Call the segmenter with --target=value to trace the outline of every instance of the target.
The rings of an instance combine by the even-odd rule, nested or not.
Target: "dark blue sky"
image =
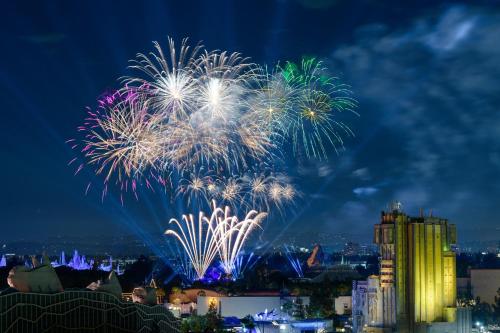
[[[74,169],[65,166],[74,154],[65,144],[85,116],[85,109],[105,90],[118,87],[117,77],[127,74],[127,62],[138,52],[150,52],[153,39],[165,45],[167,36],[203,41],[207,48],[238,51],[260,64],[299,59],[305,55],[313,55],[324,60],[335,74],[351,85],[360,104],[360,116],[347,119],[357,136],[346,142],[347,151],[329,160],[300,166],[293,172],[304,195],[297,209],[303,213],[283,221],[270,221],[269,230],[284,229],[300,231],[313,226],[331,232],[345,232],[369,239],[380,212],[393,200],[402,201],[408,214],[416,214],[421,207],[458,224],[460,239],[500,239],[500,2],[377,1],[315,0],[215,1],[12,1],[3,3],[0,18],[1,51],[0,56],[1,163],[0,240],[21,237],[44,237],[51,234],[81,234],[123,232],[162,232],[172,214],[158,195],[122,206],[110,199],[101,204],[98,194],[84,195],[89,174],[73,177]]]

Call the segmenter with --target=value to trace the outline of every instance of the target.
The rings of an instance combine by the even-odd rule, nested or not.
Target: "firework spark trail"
[[[239,221],[237,217],[230,214],[230,209],[226,206],[224,210],[216,206],[215,202],[213,202],[213,209],[210,218],[206,217],[203,212],[199,213],[197,225],[192,214],[182,216],[182,223],[175,219],[171,219],[169,223],[173,223],[178,231],[169,228],[164,234],[175,236],[184,249],[199,279],[203,277],[217,255],[219,255],[226,274],[230,275],[235,267],[235,262],[245,242],[250,234],[261,222],[267,215],[267,213],[259,213],[253,210],[246,214],[244,220]]]
[[[218,212],[216,209],[208,221],[203,212],[199,213],[197,225],[192,214],[182,216],[183,225],[177,219],[172,219],[168,222],[175,224],[180,233],[170,229],[165,232],[166,235],[172,235],[176,237],[181,244],[189,258],[191,264],[196,272],[198,279],[201,279],[217,255],[219,246],[217,237],[218,229],[215,216]],[[206,227],[204,229],[204,223],[207,223]]]
[[[235,263],[244,244],[249,235],[260,223],[267,215],[267,213],[259,213],[254,210],[250,211],[242,221],[238,221],[237,216],[231,216],[229,207],[226,206],[224,212],[223,216],[219,217],[219,222],[222,227],[221,230],[219,248],[219,253],[224,270],[227,275],[231,275],[235,268]]]

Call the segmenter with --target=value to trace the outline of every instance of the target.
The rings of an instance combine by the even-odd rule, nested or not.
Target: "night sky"
[[[66,235],[162,233],[169,219],[179,214],[169,209],[161,195],[144,195],[138,202],[131,200],[124,207],[111,197],[101,203],[99,192],[84,194],[91,173],[76,175],[67,164],[75,155],[65,142],[74,136],[85,115],[85,106],[95,106],[96,98],[105,91],[119,87],[118,78],[127,74],[128,61],[138,52],[149,53],[155,40],[166,46],[168,35],[178,40],[188,36],[194,42],[201,40],[207,48],[242,52],[256,63],[273,65],[280,61],[298,61],[304,56],[314,56],[324,61],[333,73],[351,86],[359,103],[360,118],[352,115],[345,119],[357,135],[346,141],[346,150],[338,155],[332,154],[328,161],[303,163],[291,170],[303,195],[294,212],[285,218],[269,221],[266,232],[311,230],[348,233],[368,242],[381,211],[393,200],[402,201],[405,212],[416,215],[421,207],[458,224],[459,240],[500,239],[500,2],[474,1],[468,2],[343,0],[185,1],[4,1],[0,16],[0,111],[1,161],[0,240]]]

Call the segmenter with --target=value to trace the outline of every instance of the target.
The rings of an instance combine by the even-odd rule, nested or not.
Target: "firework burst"
[[[94,173],[104,178],[103,196],[107,191],[108,184],[117,184],[122,192],[132,189],[135,194],[137,185],[144,182],[149,188],[153,179],[163,186],[171,185],[176,197],[187,197],[188,206],[194,200],[209,203],[213,199],[221,200],[233,207],[265,209],[276,207],[280,210],[296,198],[298,192],[285,178],[268,175],[258,168],[263,165],[282,165],[279,160],[285,157],[288,147],[296,155],[324,159],[332,148],[337,150],[343,147],[343,137],[352,135],[352,130],[336,117],[338,112],[347,111],[354,112],[356,103],[347,87],[328,75],[322,63],[313,59],[305,60],[299,66],[289,63],[270,71],[251,62],[240,54],[223,51],[207,51],[200,43],[191,48],[185,38],[177,49],[173,39],[168,39],[168,49],[164,51],[158,43],[154,42],[154,51],[148,54],[138,54],[130,67],[133,74],[123,79],[124,86],[115,93],[107,95],[99,100],[99,108],[91,112],[80,130],[85,136],[81,141],[70,140],[71,145],[80,149],[86,160],[77,167],[77,173],[87,164],[93,168]],[[214,175],[207,178],[204,174],[196,175],[185,170],[211,170]],[[182,180],[170,179],[170,175],[178,175]]]
[[[84,138],[80,144],[74,144],[72,148],[81,150],[86,160],[88,165],[92,166],[96,175],[104,175],[104,191],[106,191],[108,183],[117,183],[125,192],[129,188],[135,192],[138,180],[144,178],[148,186],[154,169],[157,157],[163,150],[161,130],[161,117],[148,112],[146,101],[131,92],[122,91],[109,96],[101,100],[99,108],[95,111],[89,110],[85,124],[77,129],[84,134]],[[83,164],[77,168],[77,173],[83,168]]]
[[[261,69],[261,79],[255,92],[248,101],[248,106],[249,110],[248,117],[249,121],[270,132],[272,139],[281,142],[288,134],[288,130],[291,123],[295,120],[293,116],[293,110],[299,96],[299,89],[287,81],[279,67],[274,71],[269,73],[266,68]]]
[[[235,206],[241,199],[242,186],[238,178],[229,178],[226,182],[222,181],[221,182],[221,187],[222,189],[220,195],[223,201],[233,206]]]
[[[264,157],[273,146],[266,133],[246,122],[242,116],[246,111],[244,101],[251,92],[250,83],[258,80],[257,66],[249,62],[238,53],[230,53],[223,51],[201,52],[203,46],[199,44],[192,49],[187,45],[187,40],[183,40],[178,56],[173,40],[169,39],[169,58],[165,55],[159,44],[155,43],[155,51],[148,55],[138,54],[138,58],[130,67],[141,75],[125,77],[126,86],[140,85],[140,92],[149,97],[151,109],[163,116],[163,131],[165,152],[162,156],[162,164],[172,166],[180,169],[193,164],[229,169],[245,166],[249,160]]]
[[[214,176],[212,176],[210,172],[206,172],[202,169],[186,173],[186,174],[179,182],[176,195],[184,197],[187,201],[188,206],[193,200],[198,201],[209,202],[211,197],[212,187],[217,181]]]
[[[296,89],[298,96],[294,101],[293,114],[293,120],[289,122],[289,133],[292,138],[294,153],[303,150],[306,155],[321,159],[327,157],[327,150],[326,145],[331,145],[336,152],[343,144],[342,136],[350,136],[354,134],[347,125],[335,119],[335,113],[346,111],[355,113],[357,102],[351,97],[351,93],[347,86],[339,83],[337,78],[328,76],[322,62],[313,58],[303,60],[300,68],[292,63],[288,63],[283,70],[282,74],[288,84]]]
[[[197,81],[193,74],[197,67],[199,60],[198,55],[203,46],[199,43],[192,49],[187,43],[189,39],[183,39],[178,53],[174,41],[169,37],[169,57],[167,57],[158,42],[153,42],[156,52],[151,52],[149,56],[139,53],[136,60],[132,60],[130,68],[138,71],[142,73],[145,77],[135,76],[130,76],[123,79],[125,86],[134,86],[138,85],[143,88],[139,91],[148,96],[151,101],[151,107],[164,115],[168,119],[182,119],[194,109],[197,98]]]

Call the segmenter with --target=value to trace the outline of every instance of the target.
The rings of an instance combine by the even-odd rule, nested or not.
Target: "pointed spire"
[[[7,263],[6,262],[6,258],[4,254],[0,260],[0,267],[6,267]]]
[[[115,272],[111,271],[108,277],[108,280],[106,284],[104,289],[118,297],[118,298],[121,297],[122,289],[121,285],[117,276]]]
[[[33,268],[36,268],[42,265],[40,263],[37,259],[36,256],[32,256],[31,259]]]
[[[42,261],[43,265],[50,265],[51,267],[51,263],[49,258],[46,253],[45,251],[43,254]]]
[[[65,252],[63,251],[62,250],[61,255],[60,264],[64,266],[66,266],[67,265],[65,256]]]

